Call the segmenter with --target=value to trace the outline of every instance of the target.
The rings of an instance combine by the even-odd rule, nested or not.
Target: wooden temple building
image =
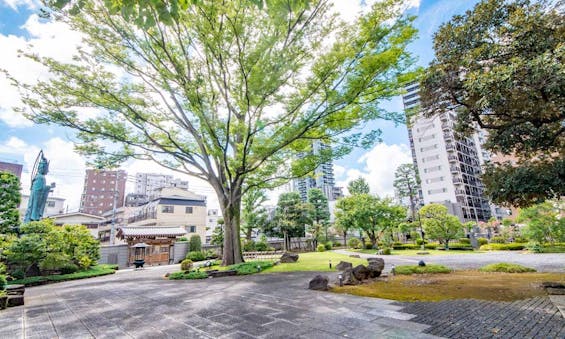
[[[144,243],[148,245],[145,250],[144,259],[146,265],[164,265],[173,263],[173,248],[176,237],[185,236],[187,232],[184,228],[178,227],[120,227],[117,233],[117,237],[127,242],[128,246],[128,265],[131,265],[136,259],[136,252],[133,246],[139,243]]]

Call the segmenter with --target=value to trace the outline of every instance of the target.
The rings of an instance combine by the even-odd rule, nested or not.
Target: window
[[[422,162],[427,162],[435,160],[438,160],[439,159],[439,155],[435,155],[433,156],[429,156],[425,158],[422,159]]]
[[[433,194],[443,193],[447,191],[447,189],[446,188],[442,188],[440,189],[428,190],[428,194],[432,195]]]
[[[193,207],[191,206],[187,206],[185,209],[185,214],[192,214],[193,212]]]
[[[421,142],[433,139],[435,138],[435,134],[432,134],[427,136],[421,137],[419,139],[420,143]]]
[[[174,213],[174,206],[169,205],[166,205],[162,206],[162,213]]]
[[[47,207],[55,207],[55,201],[47,201]]]
[[[192,233],[196,233],[196,226],[192,226],[194,225],[190,226],[186,226],[186,228],[187,232]]]
[[[426,183],[432,183],[444,181],[444,177],[442,175],[441,177],[437,177],[429,179],[426,179]]]
[[[161,246],[160,249],[160,253],[168,253],[169,251],[169,250],[168,246]]]
[[[435,144],[430,146],[424,147],[421,148],[421,152],[429,151],[430,150],[437,149],[437,144]]]
[[[424,169],[424,173],[428,173],[435,172],[441,170],[441,166],[433,166],[435,167],[426,168]]]

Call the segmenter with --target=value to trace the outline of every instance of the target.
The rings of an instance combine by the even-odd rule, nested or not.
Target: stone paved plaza
[[[202,338],[431,338],[435,335],[456,338],[492,337],[511,338],[564,337],[565,321],[557,309],[546,297],[512,303],[491,302],[472,300],[449,301],[437,303],[400,303],[387,300],[311,291],[306,288],[314,272],[255,275],[244,277],[232,277],[194,281],[170,281],[163,278],[164,273],[179,270],[177,266],[150,267],[140,271],[122,270],[113,275],[30,288],[26,289],[26,305],[0,311],[0,338]],[[462,262],[476,262],[475,255],[463,255]],[[549,265],[558,271],[559,262]]]

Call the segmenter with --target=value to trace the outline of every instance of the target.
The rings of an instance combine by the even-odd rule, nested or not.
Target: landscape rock
[[[349,268],[353,268],[352,263],[343,261],[341,261],[336,265],[336,269],[340,271],[343,271]]]
[[[418,263],[418,266],[423,267],[427,266],[426,265],[424,261],[422,260],[421,259]]]
[[[360,284],[360,282],[355,276],[353,273],[353,268],[349,268],[345,270],[345,271],[341,273],[344,285],[356,285]],[[336,285],[339,285],[339,276],[337,279]]]
[[[237,275],[237,271],[235,270],[227,270],[221,271],[215,270],[217,271],[209,271],[207,272],[209,277],[217,278],[220,277],[233,276]]]
[[[8,295],[24,295],[25,291],[25,285],[7,285],[6,287],[6,291]]]
[[[330,288],[328,288],[329,279],[327,276],[317,275],[309,282],[309,289],[315,290],[326,291]]]
[[[383,259],[381,258],[370,258],[366,260],[368,260],[368,264],[367,269],[369,272],[369,277],[371,278],[375,278],[380,276],[384,268],[385,263]]]
[[[24,305],[24,296],[22,295],[9,295],[8,297],[7,306],[9,307],[20,306]]]
[[[366,266],[362,265],[358,265],[352,269],[352,272],[353,274],[356,279],[361,281],[369,278],[370,273]]]
[[[292,253],[286,252],[281,256],[280,261],[282,263],[293,263],[298,261],[299,257],[299,255],[295,253]]]

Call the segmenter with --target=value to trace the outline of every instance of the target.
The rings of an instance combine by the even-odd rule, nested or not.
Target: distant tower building
[[[333,201],[344,195],[343,194],[340,187],[335,187],[335,181],[333,169],[333,164],[331,161],[320,164],[313,173],[303,178],[295,179],[293,180],[291,185],[292,191],[295,191],[299,193],[303,201],[306,201],[308,189],[317,188],[321,190],[329,201]],[[315,155],[322,150],[327,149],[331,147],[319,141],[314,141],[312,151]]]
[[[101,170],[87,169],[86,173],[83,192],[80,205],[80,212],[100,216],[105,212],[114,209],[114,199],[116,199],[116,208],[124,206],[125,186],[127,178],[127,173],[122,170],[113,171],[107,170]]]
[[[147,196],[149,200],[154,199],[158,197],[160,193],[160,189],[165,188],[178,188],[186,190],[190,189],[188,181],[183,181],[170,175],[159,174],[153,173],[136,173],[135,190],[135,194],[143,195]]]
[[[21,183],[21,175],[23,167],[23,165],[15,163],[5,162],[0,161],[0,171],[10,172],[11,173],[17,176]]]
[[[422,198],[425,204],[434,203],[441,203],[447,206],[450,212],[458,216],[462,221],[487,221],[490,217],[490,209],[489,202],[484,194],[484,187],[480,179],[482,161],[488,154],[482,149],[479,142],[480,132],[475,135],[469,137],[458,135],[455,131],[455,123],[456,115],[455,111],[449,111],[430,118],[423,117],[420,112],[412,116],[408,124],[408,129],[413,161],[418,170],[421,181]],[[406,110],[417,108],[420,103],[419,86],[416,81],[405,86],[407,93],[403,96],[404,106]]]

